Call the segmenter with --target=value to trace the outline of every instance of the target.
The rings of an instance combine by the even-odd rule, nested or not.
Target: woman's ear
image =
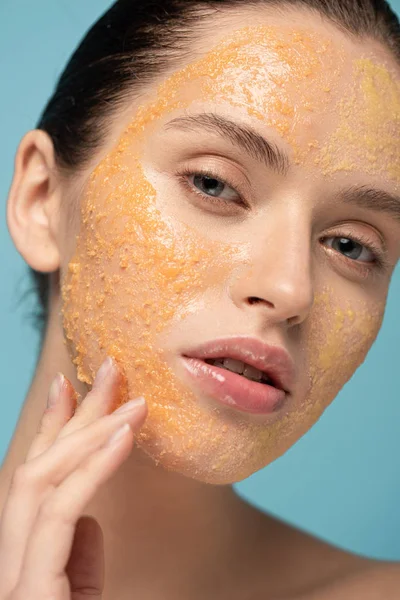
[[[18,251],[30,267],[40,272],[52,272],[58,270],[60,263],[59,240],[59,229],[61,192],[60,175],[56,167],[54,149],[52,141],[48,134],[40,130],[29,131],[23,138],[16,153],[14,175],[8,198],[7,213],[7,222],[10,234]]]

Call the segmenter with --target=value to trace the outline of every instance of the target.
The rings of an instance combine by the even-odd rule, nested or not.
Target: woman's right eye
[[[200,172],[189,171],[177,174],[182,183],[193,193],[200,196],[204,200],[213,204],[234,205],[248,208],[247,204],[243,199],[242,195],[231,185],[226,181],[209,172]]]
[[[224,182],[216,178],[201,174],[196,174],[191,177],[193,185],[204,194],[224,200],[229,201],[236,201],[240,200],[240,197],[235,190]]]

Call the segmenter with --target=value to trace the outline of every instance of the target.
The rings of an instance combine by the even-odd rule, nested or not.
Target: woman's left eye
[[[345,255],[346,257],[356,261],[371,263],[376,260],[376,256],[372,250],[358,242],[350,238],[344,237],[336,237],[325,238],[325,240],[333,240],[333,242],[327,245],[332,248],[338,252]]]
[[[239,194],[231,187],[221,180],[214,177],[203,174],[191,174],[188,178],[192,185],[202,193],[208,196],[220,199],[227,202],[240,202],[241,198]]]

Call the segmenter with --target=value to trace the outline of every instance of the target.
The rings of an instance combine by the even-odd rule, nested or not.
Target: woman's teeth
[[[229,358],[220,358],[216,359],[208,359],[204,361],[208,363],[218,367],[226,369],[241,375],[251,380],[259,382],[268,383],[272,384],[272,381],[261,371],[241,361],[235,359]]]

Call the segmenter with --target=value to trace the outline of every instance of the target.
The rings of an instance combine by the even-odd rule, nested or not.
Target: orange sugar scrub
[[[311,324],[308,335],[310,388],[312,392],[306,401],[307,412],[312,416],[319,417],[323,411],[326,401],[327,389],[330,397],[335,397],[343,386],[351,377],[356,370],[364,361],[370,348],[375,340],[381,327],[384,311],[385,301],[377,302],[362,302],[352,303],[335,296],[334,288],[326,287],[322,292],[316,295],[313,306],[313,314],[309,320]]]
[[[399,185],[400,181],[400,152],[399,148],[400,128],[400,81],[385,66],[377,64],[370,59],[365,58],[354,61],[352,84],[348,92],[338,105],[339,122],[330,139],[321,150],[320,156],[316,160],[316,164],[321,166],[325,174],[332,174],[338,171],[353,171],[359,169],[359,165],[363,164],[363,170],[373,175],[380,174],[390,178]],[[351,148],[351,154],[343,155],[344,149]]]
[[[193,100],[192,89],[196,90],[197,100],[242,109],[243,113],[260,121],[288,143],[296,162],[304,161],[309,153],[320,147],[318,141],[312,137],[304,149],[304,138],[310,139],[310,132],[317,136],[318,130],[312,123],[313,118],[327,112],[332,114],[341,96],[339,85],[341,69],[345,59],[344,51],[333,44],[329,37],[306,30],[261,25],[241,28],[225,38],[203,57],[174,73],[158,86],[157,101],[140,108],[137,117],[143,120],[143,124],[166,115],[174,110],[187,108]]]
[[[143,163],[143,148],[157,123],[173,112],[185,109],[193,102],[193,89],[197,100],[214,102],[221,101],[244,110],[276,130],[291,146],[297,158],[305,151],[302,136],[310,114],[327,106],[335,96],[331,83],[338,75],[339,52],[331,71],[325,67],[337,51],[315,34],[295,31],[282,35],[277,28],[263,26],[239,30],[200,59],[174,73],[160,84],[153,100],[141,106],[115,146],[91,173],[80,203],[80,229],[73,255],[62,278],[63,324],[67,343],[80,381],[91,386],[96,371],[106,354],[114,357],[126,377],[122,401],[144,394],[149,408],[148,417],[137,438],[137,445],[158,464],[209,483],[226,484],[244,479],[284,452],[319,416],[351,374],[351,368],[360,364],[374,338],[379,318],[369,320],[367,308],[350,317],[351,306],[345,306],[331,295],[316,303],[315,327],[307,341],[310,363],[309,389],[300,391],[307,400],[289,403],[287,408],[263,421],[201,401],[175,372],[165,348],[160,345],[162,334],[185,328],[185,321],[203,305],[226,293],[226,285],[235,270],[251,265],[251,243],[234,244],[214,240],[203,231],[165,215],[158,204],[164,190],[149,182]],[[328,326],[327,314],[344,314],[345,326]],[[354,351],[346,371],[340,366],[348,360],[348,345],[355,342]],[[319,144],[311,142],[306,152],[316,152]],[[221,328],[214,337],[226,334],[221,313]],[[301,111],[296,102],[304,104]]]
[[[279,28],[272,26],[261,25],[241,28],[225,38],[203,57],[174,73],[158,86],[157,100],[139,109],[138,118],[143,118],[143,125],[174,111],[187,108],[192,100],[192,88],[196,89],[197,100],[235,107],[251,118],[255,118],[269,128],[273,137],[275,131],[288,144],[294,163],[321,167],[325,176],[331,175],[341,170],[358,170],[361,164],[368,173],[384,173],[400,181],[398,141],[400,130],[400,81],[386,66],[368,58],[358,57],[347,66],[345,50],[327,35],[299,28]],[[333,129],[327,139],[326,130]]]

